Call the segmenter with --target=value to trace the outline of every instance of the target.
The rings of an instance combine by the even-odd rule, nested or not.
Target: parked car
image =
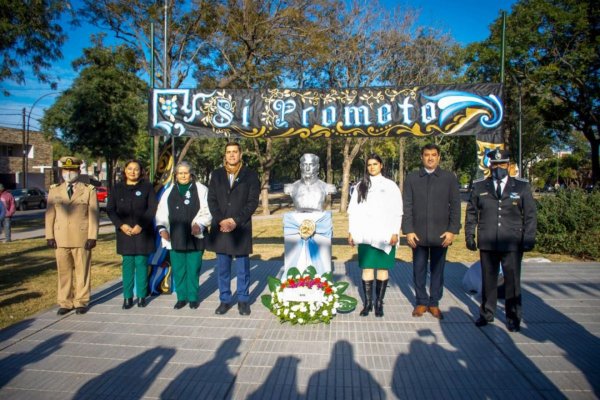
[[[46,192],[38,188],[23,188],[10,191],[15,200],[15,204],[16,208],[23,211],[27,209],[36,207],[42,209],[46,207],[47,201],[47,196]]]
[[[97,187],[96,188],[96,192],[97,200],[99,204],[99,208],[102,209],[106,209],[108,194],[108,187],[99,186]]]

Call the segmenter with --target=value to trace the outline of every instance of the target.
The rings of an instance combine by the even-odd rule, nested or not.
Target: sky
[[[45,109],[52,105],[59,92],[69,88],[72,81],[77,75],[71,66],[72,61],[81,56],[83,48],[91,46],[90,34],[100,32],[92,26],[85,24],[77,28],[73,28],[65,24],[68,36],[67,40],[63,47],[63,59],[55,63],[52,73],[60,77],[57,91],[51,90],[47,85],[39,83],[34,77],[26,77],[26,85],[19,85],[9,82],[4,82],[0,84],[12,93],[7,97],[0,94],[0,126],[20,129],[23,125],[22,109],[26,109],[26,121],[29,121],[30,130],[38,130],[40,120]],[[383,5],[389,8],[400,7],[407,7],[417,10],[419,14],[417,25],[434,27],[450,34],[459,44],[463,45],[484,40],[489,36],[489,26],[500,14],[502,10],[509,12],[515,0],[379,0]]]

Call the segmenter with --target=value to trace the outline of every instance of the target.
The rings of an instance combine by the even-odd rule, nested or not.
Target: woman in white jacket
[[[398,242],[403,210],[402,198],[400,190],[392,180],[386,178],[381,175],[383,164],[381,159],[376,153],[368,156],[366,166],[367,172],[361,182],[358,183],[353,191],[348,211],[349,215],[349,234],[348,241],[351,246],[358,245],[358,256],[359,266],[362,270],[362,281],[365,303],[360,315],[366,317],[373,308],[373,297],[372,292],[376,269],[376,289],[375,314],[378,318],[383,316],[383,301],[389,278],[388,270],[395,266],[395,247]]]
[[[170,259],[172,268],[177,301],[174,308],[179,309],[189,303],[190,308],[194,309],[199,307],[199,274],[202,263],[202,258],[205,247],[205,241],[203,231],[211,224],[212,220],[207,201],[207,187],[195,181],[190,163],[183,161],[176,165],[174,184],[168,187],[162,195],[158,207],[156,217],[156,225],[162,239],[163,247],[170,249]]]

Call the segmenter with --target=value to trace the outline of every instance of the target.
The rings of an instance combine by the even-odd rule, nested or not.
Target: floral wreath
[[[358,300],[342,293],[350,286],[348,282],[333,282],[331,271],[320,276],[313,266],[309,266],[302,274],[296,267],[288,269],[287,278],[281,281],[274,277],[268,276],[268,284],[271,294],[266,294],[261,297],[262,303],[282,322],[289,322],[302,325],[311,323],[330,322],[338,312],[344,313],[353,311],[356,307]]]

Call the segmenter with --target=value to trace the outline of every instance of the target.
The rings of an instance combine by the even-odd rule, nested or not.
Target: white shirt
[[[399,234],[402,220],[403,206],[401,192],[395,182],[380,175],[370,177],[371,182],[366,201],[358,202],[358,184],[353,191],[348,210],[349,218],[349,231],[355,243],[360,244],[368,244],[387,253],[391,250],[390,240],[393,234]]]
[[[501,189],[501,193],[503,193],[508,180],[508,176],[506,176],[499,182]],[[494,179],[494,187],[497,192],[498,180]]]

